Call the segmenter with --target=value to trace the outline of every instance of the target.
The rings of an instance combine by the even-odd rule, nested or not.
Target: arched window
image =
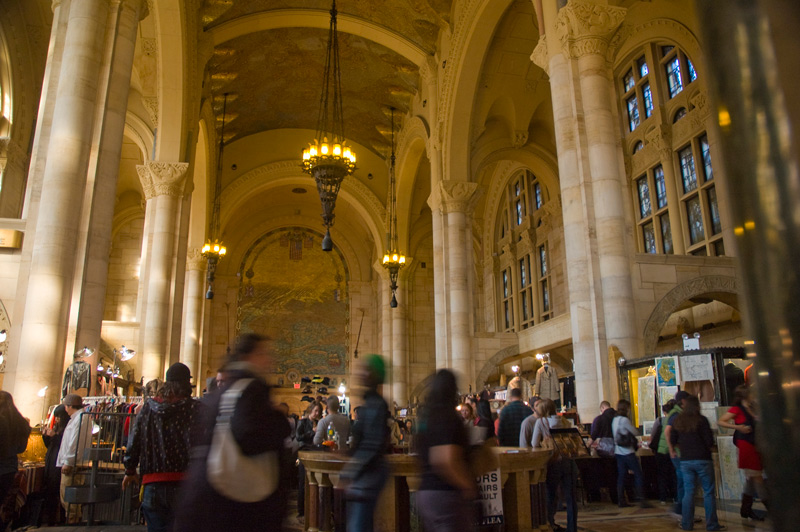
[[[698,79],[698,73],[687,54],[678,46],[657,42],[646,45],[628,61],[621,64],[617,69],[620,107],[624,130],[635,139],[643,137],[637,127],[652,116],[672,116],[674,136],[669,132],[662,139],[662,143],[673,148],[669,151],[655,151],[647,155],[653,160],[637,162],[646,166],[644,171],[637,164],[633,175],[629,175],[637,221],[637,247],[639,252],[664,254],[683,253],[697,255],[725,255],[725,249],[722,237],[722,227],[712,168],[710,143],[701,122],[694,120],[689,125],[681,119],[694,112],[690,99],[698,90],[688,90]],[[639,152],[642,141],[636,140],[632,153]],[[659,126],[659,130],[667,132],[669,124]]]
[[[497,273],[500,308],[498,328],[509,332],[523,330],[552,317],[550,264],[549,266],[548,241],[536,241],[536,229],[541,221],[541,211],[547,200],[547,192],[544,186],[530,170],[522,170],[512,177],[501,200],[500,216],[497,222],[497,250],[500,260],[500,268]]]
[[[642,150],[643,146],[643,142],[639,141],[634,145],[632,152],[633,154],[637,153]]]

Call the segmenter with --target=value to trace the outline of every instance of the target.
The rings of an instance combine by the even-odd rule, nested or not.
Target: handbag
[[[625,448],[631,448],[635,449],[638,445],[638,440],[636,436],[632,433],[624,429],[617,424],[618,430],[615,431],[615,435],[614,440],[617,446]]]
[[[615,443],[613,438],[609,437],[602,437],[597,440],[596,450],[598,455],[604,457],[613,457],[615,453]]]
[[[239,379],[222,395],[208,457],[206,470],[209,483],[218,493],[232,500],[245,503],[262,501],[274,493],[278,486],[280,469],[277,451],[270,451],[252,456],[243,455],[240,446],[236,441],[230,427],[230,421],[243,390],[251,383],[253,379]]]

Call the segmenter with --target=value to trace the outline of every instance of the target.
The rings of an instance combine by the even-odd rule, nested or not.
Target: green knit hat
[[[364,362],[371,372],[376,378],[377,384],[381,384],[384,383],[386,374],[386,367],[384,359],[381,355],[375,354],[369,354],[364,358]]]

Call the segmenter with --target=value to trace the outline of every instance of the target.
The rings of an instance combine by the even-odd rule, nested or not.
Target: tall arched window
[[[617,68],[622,128],[629,146],[652,145],[659,148],[634,150],[631,161],[631,188],[637,221],[638,252],[660,254],[725,255],[725,249],[722,237],[722,225],[714,180],[710,144],[702,119],[683,120],[693,114],[703,112],[694,104],[703,89],[698,85],[698,73],[689,57],[680,47],[665,43],[650,43]]]
[[[500,261],[500,268],[497,276],[499,297],[498,329],[510,332],[522,330],[552,318],[551,281],[547,239],[537,235],[537,227],[541,224],[542,210],[548,198],[545,187],[530,170],[523,170],[516,173],[510,180],[502,196],[497,223],[497,251]]]

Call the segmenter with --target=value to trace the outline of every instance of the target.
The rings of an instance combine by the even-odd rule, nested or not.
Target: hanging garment
[[[537,371],[535,386],[535,394],[543,399],[547,398],[556,401],[560,400],[560,390],[557,372],[556,369],[549,365],[545,365]]]
[[[87,395],[91,385],[91,367],[89,363],[78,360],[68,366],[64,376],[62,387],[62,398],[71,393],[75,393],[81,389],[85,389]]]

